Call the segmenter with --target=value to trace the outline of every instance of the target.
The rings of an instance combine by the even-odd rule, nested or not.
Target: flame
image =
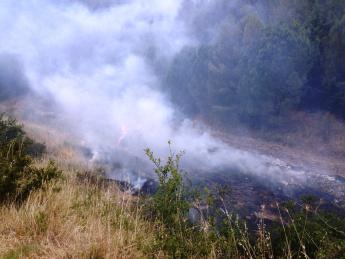
[[[128,129],[126,125],[122,125],[121,128],[121,134],[119,138],[118,139],[117,143],[119,146],[124,139],[125,139],[128,134]]]

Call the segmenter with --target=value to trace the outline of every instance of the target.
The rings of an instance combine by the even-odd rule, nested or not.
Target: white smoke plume
[[[256,155],[234,149],[213,138],[201,127],[197,127],[187,120],[178,120],[173,108],[163,93],[158,90],[160,82],[148,59],[153,52],[157,59],[169,62],[184,46],[197,43],[189,35],[186,26],[180,18],[182,0],[83,1],[29,0],[22,1],[2,0],[0,4],[0,55],[14,55],[20,62],[30,87],[37,93],[43,96],[51,96],[66,118],[66,127],[80,135],[93,152],[96,159],[106,155],[118,160],[126,166],[131,166],[132,160],[123,158],[123,154],[145,160],[144,148],[149,147],[160,156],[165,157],[168,150],[167,141],[172,140],[174,150],[185,150],[184,164],[186,168],[204,172],[218,168],[233,168],[267,177],[275,176],[279,180],[284,179],[289,170],[282,171],[278,166],[272,165],[269,158]],[[299,181],[304,177],[297,173]]]

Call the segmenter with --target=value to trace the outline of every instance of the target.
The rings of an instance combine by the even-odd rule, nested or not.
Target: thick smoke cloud
[[[14,55],[6,54],[0,54],[0,100],[2,100],[13,97],[18,96],[28,91],[28,83],[23,71],[23,69],[20,63]]]
[[[279,180],[285,178],[289,170],[283,172],[271,163],[269,158],[233,149],[210,136],[204,128],[195,126],[191,121],[179,119],[164,94],[160,92],[160,81],[155,69],[151,65],[152,55],[158,60],[169,62],[184,46],[196,44],[195,40],[191,38],[181,16],[182,1],[171,0],[91,1],[43,1],[31,0],[21,1],[3,0],[0,4],[0,28],[2,35],[0,50],[1,57],[9,53],[18,57],[21,62],[31,88],[37,93],[44,96],[52,96],[67,119],[68,127],[83,138],[85,143],[93,152],[94,160],[110,158],[121,163],[126,167],[133,167],[133,157],[145,161],[143,149],[149,147],[160,156],[166,156],[168,150],[167,141],[172,140],[174,150],[187,150],[183,165],[189,170],[204,172],[218,168],[234,168],[246,172],[260,174],[267,177],[274,175]],[[298,180],[303,177],[297,173]]]

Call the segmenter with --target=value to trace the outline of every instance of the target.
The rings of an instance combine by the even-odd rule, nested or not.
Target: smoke
[[[15,55],[19,60],[31,89],[42,96],[51,96],[66,119],[66,127],[81,137],[94,154],[93,160],[110,160],[115,161],[125,167],[138,167],[138,163],[145,168],[145,163],[136,161],[146,161],[143,149],[149,146],[158,156],[166,157],[168,150],[167,140],[172,140],[174,150],[186,150],[183,167],[196,172],[207,172],[221,168],[231,168],[281,181],[288,176],[294,175],[298,181],[303,179],[302,174],[296,174],[289,169],[284,170],[273,164],[270,158],[234,149],[211,136],[205,128],[177,115],[166,96],[160,91],[161,81],[156,69],[152,64],[152,59],[157,64],[167,65],[184,46],[197,44],[197,37],[191,36],[188,23],[182,14],[186,3],[179,0],[78,1],[31,0],[21,1],[3,0],[0,4],[0,29],[2,36],[0,47],[1,60],[6,55]],[[1,74],[6,71],[0,63]]]
[[[0,54],[0,86],[1,90],[0,95],[0,100],[1,100],[13,97],[18,96],[28,91],[28,83],[23,71],[23,69],[20,63],[15,56],[8,54]]]

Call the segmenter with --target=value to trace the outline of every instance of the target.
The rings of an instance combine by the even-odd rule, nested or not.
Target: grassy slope
[[[44,165],[52,158],[64,172],[64,179],[54,183],[50,183],[45,189],[32,193],[29,198],[20,206],[14,204],[0,205],[0,258],[114,258],[135,258],[152,257],[144,251],[151,251],[150,247],[153,243],[154,231],[154,225],[142,219],[141,208],[138,204],[138,199],[120,191],[115,185],[100,186],[86,179],[82,181],[77,177],[78,173],[86,172],[90,169],[87,162],[78,149],[73,148],[77,141],[73,137],[53,130],[45,126],[25,121],[25,130],[29,136],[40,142],[44,142],[47,146],[48,153],[41,159],[34,162],[39,166]]]
[[[5,258],[68,258],[140,258],[144,256],[143,251],[147,250],[148,246],[152,243],[153,233],[152,225],[140,219],[141,209],[135,199],[118,190],[115,185],[101,188],[87,181],[83,182],[78,181],[73,170],[65,171],[65,179],[49,185],[46,189],[31,194],[28,200],[21,206],[17,207],[13,204],[0,207],[0,254]]]
[[[137,199],[122,192],[115,186],[109,185],[102,188],[88,181],[81,181],[76,177],[78,172],[84,172],[89,170],[87,162],[74,146],[78,146],[78,141],[71,136],[65,135],[57,131],[53,131],[45,126],[25,121],[25,129],[29,135],[38,141],[45,142],[48,147],[48,155],[36,164],[45,164],[49,158],[56,160],[60,168],[64,171],[65,179],[49,185],[46,189],[31,194],[28,200],[21,207],[10,204],[0,206],[0,257],[5,258],[134,258],[156,257],[165,258],[164,252],[152,248],[155,244],[155,232],[159,226],[142,218],[142,209]],[[210,254],[211,258],[217,258],[217,251],[214,247]],[[260,246],[254,248],[249,245],[244,251],[260,250]],[[238,240],[240,245],[248,243],[248,238]],[[269,245],[270,238],[262,244]],[[266,240],[265,232],[261,239]],[[215,243],[209,243],[212,248]],[[287,249],[287,255],[292,253]]]

